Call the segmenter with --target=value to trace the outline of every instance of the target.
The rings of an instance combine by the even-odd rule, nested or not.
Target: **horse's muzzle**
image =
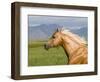
[[[47,44],[44,44],[44,48],[47,50],[51,47]]]

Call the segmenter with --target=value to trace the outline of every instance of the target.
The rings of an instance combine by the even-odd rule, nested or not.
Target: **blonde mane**
[[[61,33],[62,31],[62,33],[71,37],[74,37],[72,38],[78,42],[80,42],[86,44],[86,41],[79,36],[73,33],[69,30],[65,29],[62,29]]]

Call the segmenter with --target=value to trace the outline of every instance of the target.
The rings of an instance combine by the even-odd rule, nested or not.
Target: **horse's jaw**
[[[47,45],[49,44],[44,44],[44,48],[47,50],[48,50],[54,46]]]

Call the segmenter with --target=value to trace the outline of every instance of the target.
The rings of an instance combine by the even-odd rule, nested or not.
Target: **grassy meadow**
[[[52,48],[48,50],[48,51],[44,49],[44,44],[47,42],[43,41],[35,41],[37,42],[32,42],[28,44],[28,66],[42,66],[57,65],[63,65],[67,64],[68,60],[67,62],[67,57],[63,49],[61,48],[63,47]]]

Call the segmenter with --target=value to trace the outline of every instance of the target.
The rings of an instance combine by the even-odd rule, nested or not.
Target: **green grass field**
[[[67,62],[67,57],[63,49],[61,48],[63,47],[53,48],[49,49],[48,51],[44,49],[44,46],[43,46],[45,42],[43,41],[40,41],[36,42],[32,42],[28,44],[28,66],[41,66],[56,65],[63,65],[67,64],[68,60]]]

